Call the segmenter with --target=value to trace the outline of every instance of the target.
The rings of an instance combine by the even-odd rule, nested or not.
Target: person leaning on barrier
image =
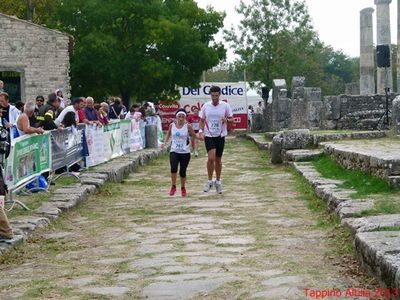
[[[3,111],[2,118],[4,122],[5,126],[9,133],[13,133],[11,130],[16,123],[16,121],[21,112],[14,106],[10,104],[9,103],[9,96],[7,93],[3,92],[1,93],[0,94],[0,106],[2,107]]]
[[[41,134],[44,132],[43,128],[36,128],[30,125],[30,119],[34,114],[35,108],[35,104],[33,101],[29,101],[27,102],[26,102],[23,109],[23,113],[18,117],[16,126],[18,133],[19,137],[20,136],[27,134],[32,134],[34,133]]]
[[[56,117],[55,123],[58,127],[61,124],[63,124],[63,121],[67,113],[71,112],[74,113],[76,123],[79,123],[79,119],[78,112],[82,109],[84,105],[84,101],[83,98],[77,98],[73,100],[72,105],[67,106],[60,114],[57,118]]]
[[[0,172],[0,240],[8,240],[13,238],[13,232],[4,209],[4,205],[7,188],[4,181],[3,176],[4,172]],[[9,143],[9,134],[7,137],[3,137],[3,135],[0,135],[0,155],[4,156],[4,160],[8,157],[9,151],[9,147],[3,147],[5,142]],[[2,117],[3,111],[0,109],[1,128],[5,126],[5,121]]]
[[[90,97],[90,96],[86,98],[86,106],[83,110],[85,114],[85,117],[89,124],[93,124],[97,126],[102,126],[102,124],[99,120],[97,111],[94,107],[94,101],[93,97]]]
[[[43,128],[45,130],[50,130],[57,129],[58,127],[55,122],[54,122],[57,116],[56,114],[57,110],[60,106],[60,102],[55,93],[51,93],[53,94],[49,94],[47,103],[39,108],[39,110],[38,114],[36,118],[38,122],[38,126]]]

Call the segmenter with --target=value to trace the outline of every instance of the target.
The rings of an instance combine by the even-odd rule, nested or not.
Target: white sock
[[[208,180],[208,183],[213,183],[213,180]]]
[[[221,184],[221,181],[220,180],[216,180],[217,185],[218,184]]]

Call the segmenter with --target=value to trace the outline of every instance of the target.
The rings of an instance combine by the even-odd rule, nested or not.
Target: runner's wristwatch
[[[200,133],[203,133],[203,130],[201,129],[200,128],[198,132]]]

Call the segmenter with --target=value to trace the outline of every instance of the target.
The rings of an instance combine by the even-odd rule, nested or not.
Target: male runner
[[[216,178],[215,184],[216,192],[220,194],[222,193],[221,179],[222,165],[222,157],[224,149],[225,137],[227,134],[227,122],[233,122],[233,115],[232,110],[229,104],[223,101],[220,101],[221,89],[217,86],[212,86],[210,89],[211,101],[204,104],[201,110],[200,115],[201,118],[199,126],[199,138],[205,140],[205,144],[208,155],[207,165],[208,181],[204,188],[204,192],[208,192],[214,186],[213,177],[214,170],[215,170]]]

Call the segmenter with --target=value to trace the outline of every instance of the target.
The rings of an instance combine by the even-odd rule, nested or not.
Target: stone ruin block
[[[392,105],[392,129],[394,133],[394,134],[399,135],[400,133],[400,96],[398,96],[393,100]]]
[[[304,97],[310,102],[321,102],[322,100],[321,94],[322,96],[321,88],[313,87],[306,87],[304,91]]]
[[[310,128],[309,118],[304,117],[308,115],[308,110],[307,103],[305,99],[301,97],[294,97],[292,101],[292,107],[290,121],[289,128],[292,129],[305,129]]]
[[[305,77],[304,77],[297,76],[292,78],[292,84],[291,88],[292,94],[292,100],[296,99],[297,98],[304,98],[304,97]]]
[[[311,134],[309,129],[297,129],[295,130],[291,130],[283,131],[282,134],[282,148],[286,150],[299,149],[303,149],[309,147],[313,145],[313,137]]]
[[[345,84],[345,94],[348,95],[360,95],[360,84],[355,82],[351,82],[353,83],[349,83]]]
[[[324,97],[323,106],[323,119],[330,120],[336,120],[340,119],[341,113],[341,101],[340,97],[336,96],[326,96],[328,97]]]

